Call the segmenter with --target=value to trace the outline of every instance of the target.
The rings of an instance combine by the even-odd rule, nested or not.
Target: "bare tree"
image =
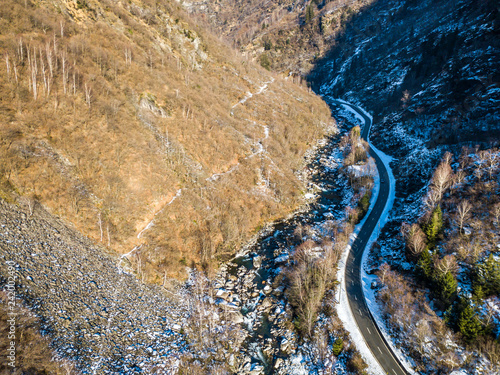
[[[52,49],[50,47],[50,43],[47,43],[46,46],[46,55],[49,71],[51,80],[53,78],[54,66],[54,58]]]
[[[34,47],[32,54],[29,46],[27,50],[28,54],[29,78],[29,86],[33,94],[34,99],[36,100],[37,98],[37,77],[38,69],[36,57],[36,50]]]
[[[24,60],[24,49],[23,45],[22,38],[19,39],[18,52],[18,57],[20,62],[23,62]]]
[[[445,275],[449,272],[451,272],[455,276],[458,270],[458,266],[455,255],[446,255],[441,259],[437,259],[435,263],[435,269],[441,273],[441,275]]]
[[[493,174],[499,167],[499,156],[498,152],[495,151],[497,150],[489,150],[487,153],[486,157],[488,166],[488,170],[489,178],[491,181],[493,178]]]
[[[7,53],[6,52],[5,57],[7,73],[8,80],[10,81],[10,69],[9,54]]]
[[[443,194],[450,185],[451,179],[452,181],[453,172],[449,163],[451,159],[451,153],[446,153],[442,161],[437,168],[433,176],[432,185],[436,192],[438,197],[438,201],[442,199]]]
[[[452,181],[453,189],[455,189],[464,181],[465,177],[466,176],[464,171],[461,169],[460,169],[454,174],[453,183]]]
[[[459,230],[462,235],[463,232],[463,225],[468,216],[472,206],[467,200],[462,200],[458,206],[457,210],[459,226]]]
[[[500,225],[500,203],[496,203],[493,207],[492,206],[491,213],[494,217],[495,221],[495,224],[498,228]]]
[[[132,52],[130,48],[128,47],[127,46],[124,50],[124,51],[126,66],[130,66],[131,65],[132,57]]]
[[[431,211],[436,207],[439,202],[441,198],[439,194],[436,190],[431,187],[428,192],[425,198],[424,199],[424,203],[427,208],[427,211]]]
[[[63,93],[66,94],[67,92],[67,82],[68,74],[67,59],[67,55],[65,51],[63,51],[61,55],[62,76],[63,84]]]
[[[103,225],[102,219],[102,215],[100,210],[99,209],[98,216],[98,222],[100,233],[100,242],[103,242],[103,230],[102,223]]]
[[[418,257],[424,250],[426,246],[426,237],[419,225],[415,223],[410,226],[409,224],[403,223],[401,230],[406,242],[407,247],[413,257]]]
[[[386,282],[386,277],[390,271],[390,267],[388,263],[384,262],[379,268],[379,270],[377,274],[380,279],[382,284],[385,284]]]
[[[92,95],[92,93],[91,88],[86,82],[84,85],[85,93],[85,97],[86,103],[90,110],[91,105]]]
[[[39,53],[40,63],[43,80],[45,93],[46,93],[46,96],[48,96],[50,92],[50,84],[47,78],[45,63],[45,62],[43,58],[43,51],[41,47],[39,49]]]

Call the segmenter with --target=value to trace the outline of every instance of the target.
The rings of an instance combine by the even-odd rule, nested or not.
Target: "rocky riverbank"
[[[308,240],[319,245],[310,248],[313,253],[322,254],[321,239],[332,235],[332,230],[346,220],[345,208],[353,202],[353,191],[342,166],[342,154],[337,147],[338,139],[329,139],[310,155],[305,175],[311,186],[305,196],[308,202],[301,211],[286,219],[269,225],[230,262],[223,266],[211,284],[194,274],[187,283],[171,292],[157,286],[145,285],[122,267],[122,260],[100,248],[36,204],[10,204],[0,201],[0,284],[6,281],[6,261],[16,262],[17,293],[41,319],[43,332],[52,339],[52,345],[62,357],[74,359],[82,373],[176,373],[180,369],[192,371],[212,369],[220,366],[240,374],[288,374],[333,369],[339,373],[345,372],[345,361],[351,354],[333,355],[332,344],[340,331],[324,328],[332,321],[321,311],[317,327],[322,332],[323,347],[318,346],[318,337],[300,339],[294,324],[295,315],[286,295],[287,284],[284,274],[296,245]]]

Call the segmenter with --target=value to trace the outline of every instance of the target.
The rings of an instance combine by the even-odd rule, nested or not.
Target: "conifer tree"
[[[478,266],[477,274],[479,283],[482,287],[486,296],[488,296],[500,293],[500,262],[496,261],[493,255],[494,254],[490,254],[487,260],[483,263]]]
[[[443,303],[446,307],[450,306],[456,294],[458,285],[456,280],[452,273],[448,271],[445,275],[441,277],[437,280],[437,284],[438,288],[437,293],[439,298]]]
[[[458,324],[458,328],[464,337],[466,341],[471,342],[476,339],[481,332],[481,324],[475,312],[471,306],[469,302],[466,302],[464,307],[459,315]]]
[[[425,232],[428,239],[428,243],[431,248],[435,246],[436,239],[442,230],[443,226],[442,212],[439,204],[434,210],[428,223],[425,228]]]
[[[314,10],[312,5],[311,3],[308,7],[307,5],[305,19],[306,24],[310,22],[314,17]]]
[[[432,258],[430,254],[429,249],[426,247],[422,252],[419,259],[417,263],[417,273],[419,277],[426,281],[430,281],[432,276],[433,267],[432,266]]]

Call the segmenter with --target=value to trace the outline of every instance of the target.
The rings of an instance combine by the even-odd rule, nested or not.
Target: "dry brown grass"
[[[194,263],[208,267],[219,259],[226,257],[261,224],[296,208],[301,200],[301,185],[294,173],[302,167],[304,151],[327,131],[332,122],[328,107],[306,88],[278,77],[243,59],[209,34],[193,25],[175,2],[132,1],[128,3],[88,0],[79,4],[69,1],[26,1],[5,0],[0,10],[0,118],[2,123],[0,149],[2,198],[13,200],[17,194],[37,198],[53,212],[73,223],[80,231],[118,252],[124,253],[141,244],[141,249],[132,259],[133,263],[140,258],[141,274],[151,281],[161,281],[164,276],[184,277],[183,266]],[[256,93],[270,79],[268,90],[233,108],[248,92]],[[154,226],[138,239],[137,235],[154,218]],[[168,206],[178,189],[182,189],[182,195]],[[228,172],[214,181],[208,180],[213,174]],[[265,125],[269,130],[269,137],[265,139]]]

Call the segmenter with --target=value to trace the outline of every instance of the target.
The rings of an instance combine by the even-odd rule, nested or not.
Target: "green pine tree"
[[[438,297],[441,301],[446,307],[446,308],[450,306],[456,296],[458,283],[455,278],[451,273],[452,272],[447,272],[444,276],[440,277],[437,281],[437,293]]]
[[[333,344],[332,349],[334,355],[337,356],[342,352],[344,344],[342,339],[341,338],[337,338]]]
[[[477,274],[478,274],[479,283],[482,287],[486,296],[495,295],[500,294],[500,263],[494,258],[493,254],[490,254],[487,260],[483,263],[478,266]]]
[[[310,6],[307,6],[306,11],[305,20],[306,24],[310,22],[314,17],[314,10],[312,5],[308,5]]]
[[[432,258],[430,254],[429,249],[426,247],[422,252],[417,263],[417,275],[422,279],[428,282],[429,281],[431,280],[433,271],[433,267]]]
[[[466,341],[470,342],[474,341],[481,332],[481,323],[478,318],[470,303],[468,301],[462,310],[459,315],[458,324],[458,328],[464,337]]]
[[[443,223],[442,212],[439,204],[434,210],[431,215],[431,217],[429,221],[425,227],[425,233],[428,239],[428,243],[431,248],[434,247],[438,236],[441,232],[443,228]]]

